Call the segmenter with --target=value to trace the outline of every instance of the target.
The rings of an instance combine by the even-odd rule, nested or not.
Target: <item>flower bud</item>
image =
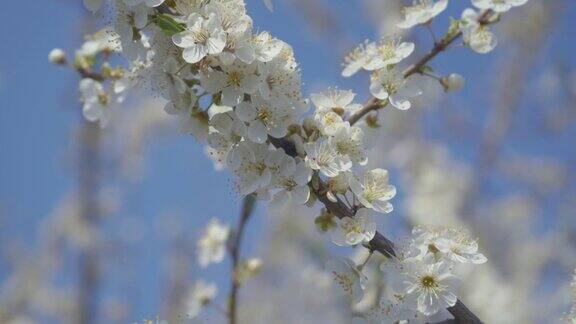
[[[262,260],[257,258],[251,258],[246,261],[245,266],[247,271],[250,275],[254,275],[258,273],[262,267]]]
[[[58,48],[55,48],[50,52],[48,57],[50,62],[53,64],[58,65],[65,65],[67,60],[66,57],[66,53],[62,50]]]
[[[453,73],[441,79],[441,83],[443,86],[445,91],[457,91],[461,90],[464,86],[465,82],[465,78],[459,74]]]

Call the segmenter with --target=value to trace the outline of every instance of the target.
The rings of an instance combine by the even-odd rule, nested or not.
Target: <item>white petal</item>
[[[267,131],[264,125],[259,121],[255,121],[250,124],[250,125],[248,129],[248,136],[250,140],[256,143],[262,143],[266,142],[267,138]]]
[[[247,102],[241,102],[241,103],[237,105],[235,111],[239,119],[243,121],[248,122],[255,120],[257,115],[256,111],[252,105],[253,104],[251,104]]]
[[[206,50],[204,46],[194,45],[193,46],[185,48],[183,52],[183,58],[186,62],[191,63],[196,63],[203,59],[207,54]]]
[[[310,191],[308,186],[299,186],[293,189],[292,192],[292,198],[295,203],[299,204],[303,204],[307,202],[310,196]]]
[[[222,96],[221,101],[223,105],[231,106],[235,106],[241,102],[243,101],[244,95],[237,87],[233,86],[228,86],[222,90]]]

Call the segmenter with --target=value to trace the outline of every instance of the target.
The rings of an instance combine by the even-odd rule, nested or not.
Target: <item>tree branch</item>
[[[240,261],[240,250],[244,231],[247,223],[252,213],[255,202],[255,197],[252,195],[247,195],[244,199],[238,226],[232,237],[232,243],[229,245],[232,262],[231,286],[228,301],[228,315],[230,324],[237,324],[237,313],[238,293],[240,286],[240,282],[238,279],[237,272]]]

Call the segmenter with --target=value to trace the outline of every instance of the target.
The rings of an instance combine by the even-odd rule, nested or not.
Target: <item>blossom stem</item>
[[[227,314],[229,319],[229,324],[237,324],[237,312],[238,294],[241,282],[238,280],[237,271],[240,261],[240,250],[242,241],[242,237],[248,221],[252,213],[255,202],[255,199],[253,195],[248,195],[244,199],[238,226],[232,238],[232,243],[230,246],[230,252],[232,261],[231,286],[228,299],[228,310]]]
[[[431,23],[432,25],[432,20],[426,24],[427,30],[428,30],[430,34],[432,39],[433,39],[434,45],[438,44],[436,35],[435,34],[432,28]]]

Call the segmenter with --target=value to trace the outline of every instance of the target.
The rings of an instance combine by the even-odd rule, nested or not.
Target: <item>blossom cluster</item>
[[[178,118],[181,130],[207,145],[212,158],[235,175],[238,193],[243,196],[254,195],[259,199],[271,202],[271,206],[281,208],[294,204],[312,204],[318,198],[346,205],[355,212],[353,216],[337,218],[326,210],[315,222],[325,231],[336,225],[331,238],[335,244],[353,246],[369,243],[377,235],[373,213],[390,213],[396,188],[389,183],[389,171],[379,168],[367,170],[368,154],[362,127],[356,125],[353,117],[366,107],[355,102],[356,95],[353,91],[333,88],[305,97],[302,93],[301,73],[291,46],[267,32],[256,32],[243,0],[111,0],[115,15],[114,29],[101,32],[100,37],[88,41],[78,55],[75,64],[87,77],[81,81],[80,88],[86,119],[106,125],[115,104],[122,103],[127,89],[148,86],[166,100],[165,111]],[[386,268],[402,286],[394,296],[401,296],[391,304],[427,316],[456,303],[454,265],[460,263],[482,263],[487,260],[477,252],[478,246],[461,230],[416,230],[406,246]],[[389,105],[404,111],[413,107],[413,98],[421,94],[413,79],[398,67],[415,51],[415,44],[392,35],[376,42],[364,42],[345,58],[343,76],[348,77],[362,70],[371,72],[369,92],[380,107]],[[465,44],[476,52],[487,53],[496,46],[496,38],[487,27],[511,7],[523,4],[526,0],[473,0],[471,4],[482,10],[465,9],[460,20],[452,21],[447,35],[453,37],[461,33]],[[198,244],[200,266],[220,262],[224,256],[230,229],[213,221]],[[397,27],[404,28],[431,24],[432,20],[446,9],[449,0],[420,0],[404,10],[404,19]],[[107,63],[101,64],[101,78],[90,77],[99,53],[104,57],[120,51],[130,62],[129,69],[113,68]],[[346,276],[339,270],[333,272],[335,279],[354,296],[356,279],[362,279],[361,268],[345,261]],[[200,284],[194,305],[206,303],[216,292],[210,285]],[[463,86],[463,79],[455,74],[438,79],[447,90]],[[89,10],[96,11],[102,6],[102,0],[83,0]],[[425,74],[424,67],[415,73]],[[314,109],[309,113],[310,103]]]
[[[392,291],[384,296],[378,305],[365,315],[366,319],[380,323],[390,323],[410,319],[424,321],[427,316],[434,315],[442,309],[456,305],[457,299],[457,289],[460,281],[454,272],[457,265],[462,264],[481,264],[487,261],[486,257],[478,251],[477,241],[472,239],[465,229],[459,228],[429,228],[415,227],[410,238],[400,244],[396,257],[381,264],[381,269],[386,276]],[[329,262],[328,268],[335,284],[344,290],[350,297],[352,301],[357,303],[362,299],[364,290],[368,279],[363,270],[364,264],[358,265],[349,259]]]

